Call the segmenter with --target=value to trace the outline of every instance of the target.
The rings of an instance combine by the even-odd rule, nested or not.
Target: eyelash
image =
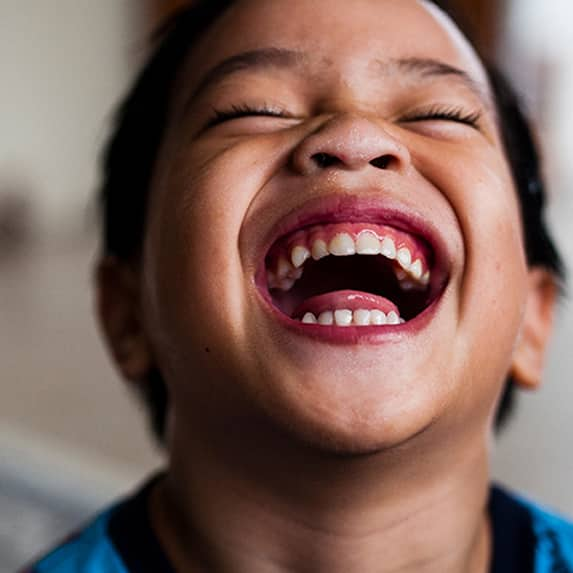
[[[468,112],[461,108],[453,107],[448,107],[434,106],[425,111],[415,112],[400,119],[402,123],[409,123],[419,121],[427,121],[438,120],[450,121],[466,125],[478,129],[482,115],[480,111]]]
[[[243,117],[254,116],[275,117],[282,118],[286,117],[281,110],[264,105],[257,107],[252,107],[247,104],[236,104],[225,110],[213,109],[213,115],[206,127],[212,127],[226,121]]]
[[[403,123],[411,123],[419,121],[430,121],[434,120],[451,121],[472,127],[478,129],[482,115],[480,111],[468,112],[460,108],[435,106],[423,111],[415,112],[399,119]],[[207,128],[214,126],[227,121],[244,117],[255,116],[282,118],[287,117],[282,110],[264,105],[257,107],[246,104],[236,104],[225,110],[213,109],[213,116],[207,124]]]

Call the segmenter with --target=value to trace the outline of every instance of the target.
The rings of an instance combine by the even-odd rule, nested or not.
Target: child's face
[[[214,432],[234,427],[262,429],[269,422],[318,447],[363,452],[393,446],[424,432],[483,432],[510,366],[528,295],[527,276],[517,200],[501,144],[485,74],[479,59],[451,23],[425,3],[411,0],[254,0],[235,4],[191,53],[188,70],[182,75],[153,188],[145,252],[143,306],[148,337],[171,394],[173,432]],[[398,250],[405,246],[423,268],[401,283],[388,241],[386,255],[331,256],[305,263],[303,277],[292,286],[276,275],[277,258],[299,245],[320,254],[322,244],[345,232],[351,235],[334,241],[330,250],[377,247],[370,230],[381,239],[392,238]],[[325,312],[363,309],[390,312],[396,306],[407,322],[398,325],[342,326],[349,312],[337,312],[334,326],[304,324],[300,319]],[[249,108],[267,111],[210,124],[214,111],[227,112]],[[222,61],[252,50],[261,53],[209,74]],[[354,312],[352,320],[381,320],[381,314]],[[426,269],[430,271],[429,287],[423,286]]]

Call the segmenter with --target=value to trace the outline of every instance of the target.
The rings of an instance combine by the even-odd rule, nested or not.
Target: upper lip
[[[378,191],[374,193],[367,192],[352,194],[334,193],[310,199],[297,208],[294,209],[273,226],[272,230],[267,236],[262,246],[262,255],[260,259],[259,272],[264,272],[264,260],[272,245],[280,239],[289,235],[298,230],[316,225],[348,222],[377,224],[390,226],[422,239],[429,245],[433,254],[432,274],[434,278],[431,283],[443,282],[449,271],[451,259],[447,243],[439,231],[435,223],[416,209],[386,196]]]

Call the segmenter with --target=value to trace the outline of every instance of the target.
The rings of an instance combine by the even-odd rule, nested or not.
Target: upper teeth
[[[361,233],[356,241],[356,253],[363,255],[377,255],[381,253],[381,243],[379,239],[376,234],[370,231],[366,231]]]
[[[329,253],[328,247],[325,241],[321,239],[316,239],[312,245],[312,258],[315,260],[319,260],[327,256],[332,253]],[[304,246],[303,249],[307,250]]]
[[[386,236],[381,243],[380,253],[384,256],[389,259],[396,259],[396,247],[394,241],[390,238]]]
[[[424,288],[429,284],[430,278],[429,270],[424,271],[424,264],[420,258],[414,259],[412,252],[408,246],[401,245],[398,249],[394,240],[387,236],[381,238],[372,230],[364,230],[354,239],[351,234],[342,232],[337,234],[327,243],[323,238],[315,238],[311,241],[309,246],[297,244],[290,249],[290,261],[285,257],[280,257],[274,271],[269,270],[267,274],[268,284],[270,289],[290,290],[296,281],[301,278],[305,262],[311,259],[318,260],[330,255],[334,256],[367,255],[381,255],[390,260],[395,260],[399,266],[395,268],[396,275],[401,285],[406,289]]]
[[[397,253],[397,260],[404,270],[409,270],[412,263],[412,255],[409,249],[403,246]]]
[[[306,247],[302,246],[295,246],[291,252],[291,261],[294,268],[299,268],[311,257],[311,253]]]
[[[328,246],[329,253],[335,256],[348,256],[356,254],[356,246],[355,242],[352,237],[348,234],[344,233],[340,233],[335,236],[330,242]]]

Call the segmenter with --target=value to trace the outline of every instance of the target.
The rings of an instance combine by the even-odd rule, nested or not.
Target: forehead
[[[451,20],[432,4],[424,0],[239,0],[211,27],[190,55],[190,64],[196,81],[217,64],[238,54],[269,48],[276,48],[294,51],[304,56],[304,62],[316,69],[322,70],[335,69],[349,77],[377,64],[409,58],[435,60],[465,71],[479,83],[487,84],[485,71],[479,58],[469,43]]]

